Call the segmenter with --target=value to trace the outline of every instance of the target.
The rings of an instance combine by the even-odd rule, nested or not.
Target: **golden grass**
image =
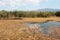
[[[21,21],[32,22],[44,22],[49,20],[56,21],[60,21],[60,17],[51,17],[47,18],[23,18],[25,19]]]
[[[7,20],[7,22],[12,21],[10,22],[15,22],[13,21],[18,22],[44,22],[49,20],[54,21],[60,21],[60,17],[50,17],[46,18],[22,18],[22,20],[18,19],[20,20],[14,20],[10,21],[12,20]],[[0,20],[0,22],[6,22],[6,20]]]
[[[27,28],[24,24],[24,22],[41,22],[47,20],[48,18],[24,18],[23,20],[0,20],[0,40],[57,40],[59,39],[52,38],[42,34],[42,33],[31,32],[29,29],[30,28]],[[49,18],[50,19],[51,19],[53,18]],[[58,19],[58,18],[57,17],[57,19]],[[59,18],[59,20],[60,20],[60,19]]]

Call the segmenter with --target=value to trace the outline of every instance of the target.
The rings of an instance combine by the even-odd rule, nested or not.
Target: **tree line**
[[[0,19],[8,19],[15,18],[28,17],[33,17],[31,18],[38,17],[45,17],[58,16],[59,18],[60,14],[60,11],[56,12],[46,12],[34,11],[7,11],[4,10],[0,11]]]

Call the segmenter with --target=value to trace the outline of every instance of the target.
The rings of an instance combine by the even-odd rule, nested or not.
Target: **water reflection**
[[[36,27],[40,28],[40,32],[41,31],[45,34],[47,34],[51,32],[53,30],[49,27],[59,27],[60,29],[60,22],[48,21],[42,23],[38,22],[34,22],[34,23],[29,22],[25,23],[25,25],[31,28],[38,28]]]

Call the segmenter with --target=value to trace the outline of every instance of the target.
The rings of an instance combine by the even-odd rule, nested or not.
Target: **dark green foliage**
[[[59,11],[54,14],[58,17],[60,17],[60,11]]]

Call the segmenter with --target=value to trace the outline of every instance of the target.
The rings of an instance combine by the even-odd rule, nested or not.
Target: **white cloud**
[[[17,7],[20,6],[32,5],[37,5],[41,3],[42,2],[47,2],[49,0],[0,0],[0,6],[4,6],[8,5],[12,8],[16,7],[17,5]]]

